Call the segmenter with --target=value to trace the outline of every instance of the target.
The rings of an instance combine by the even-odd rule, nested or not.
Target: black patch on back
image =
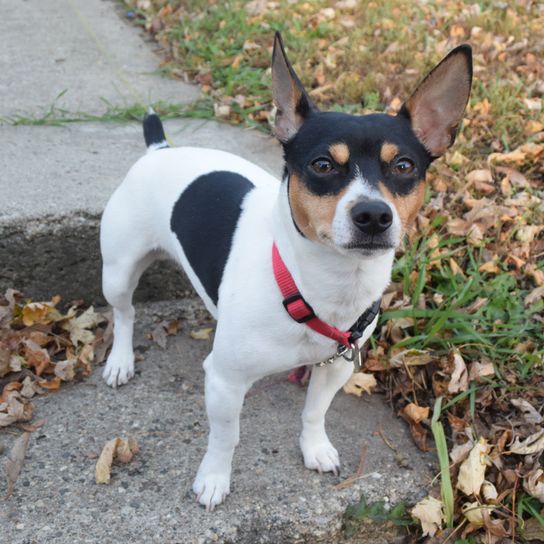
[[[217,305],[219,287],[231,247],[233,237],[241,212],[241,205],[248,192],[254,188],[253,183],[241,175],[226,171],[217,171],[199,177],[182,193],[174,206],[171,219],[171,229],[176,235],[191,266],[213,303]]]

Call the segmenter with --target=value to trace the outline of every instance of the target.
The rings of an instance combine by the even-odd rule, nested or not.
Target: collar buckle
[[[299,323],[304,323],[316,317],[316,315],[313,309],[306,301],[301,294],[298,292],[285,298],[282,303],[288,313],[292,319]]]

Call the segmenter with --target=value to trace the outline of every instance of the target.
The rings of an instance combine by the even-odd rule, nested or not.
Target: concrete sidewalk
[[[232,497],[213,514],[207,514],[195,504],[189,488],[205,447],[207,426],[204,410],[202,360],[210,345],[190,339],[188,332],[206,319],[202,306],[192,299],[186,279],[173,267],[160,263],[145,276],[136,297],[147,302],[138,312],[136,346],[143,358],[134,381],[114,392],[101,381],[99,368],[89,380],[36,400],[36,419],[46,418],[45,426],[33,434],[24,467],[12,499],[0,503],[0,543],[56,542],[60,544],[124,542],[190,543],[329,542],[339,539],[342,515],[348,502],[364,494],[370,499],[415,500],[429,479],[429,460],[414,448],[405,427],[377,395],[360,399],[339,394],[330,412],[329,427],[344,464],[342,479],[305,470],[297,444],[304,390],[288,383],[285,376],[275,376],[257,385],[247,398],[242,423],[242,440],[235,459]],[[100,262],[98,250],[98,220],[106,200],[144,149],[140,125],[97,122],[55,126],[0,126],[0,289],[15,287],[36,299],[60,293],[65,301],[77,298],[100,303]],[[117,106],[159,100],[187,103],[198,97],[198,88],[156,75],[160,60],[138,30],[120,18],[116,1],[107,0],[0,0],[3,28],[0,38],[0,116],[43,116],[59,93],[66,90],[56,106],[99,115],[106,109],[102,97]],[[236,152],[279,175],[281,171],[281,148],[267,136],[210,121],[181,120],[166,123],[166,129],[174,143],[214,147]],[[97,486],[93,479],[93,457],[110,438],[129,433],[136,435],[142,450],[130,465],[116,468],[110,486]],[[145,338],[157,320],[184,317],[184,330],[162,351]],[[356,471],[362,445],[369,446],[364,477],[346,491],[336,491],[334,485]],[[371,529],[357,542],[393,542],[394,536]],[[2,470],[15,435],[1,433],[0,464]],[[375,431],[381,428],[404,457],[403,467]],[[149,300],[178,300],[151,304]]]

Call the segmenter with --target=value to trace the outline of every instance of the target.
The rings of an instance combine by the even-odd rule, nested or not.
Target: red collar
[[[284,299],[283,304],[290,317],[299,323],[303,323],[318,333],[334,340],[338,343],[348,348],[352,348],[357,340],[353,336],[353,330],[344,332],[326,323],[317,317],[313,310],[300,293],[296,284],[280,255],[275,243],[273,243],[272,250],[272,261],[275,278]]]

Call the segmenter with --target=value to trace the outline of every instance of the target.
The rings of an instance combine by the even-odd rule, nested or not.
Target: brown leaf
[[[476,361],[470,364],[469,373],[469,380],[481,381],[481,378],[487,376],[491,376],[495,374],[495,371],[493,363],[489,361],[481,362]]]
[[[11,372],[10,362],[11,358],[11,354],[10,350],[0,348],[0,378]]]
[[[422,526],[423,536],[433,536],[441,526],[444,518],[443,513],[443,505],[441,501],[432,497],[428,496],[417,504],[411,511],[411,515],[415,518],[418,519]]]
[[[478,169],[470,172],[466,175],[466,181],[470,183],[480,182],[481,183],[493,183],[493,177],[491,171],[488,169]]]
[[[518,437],[515,438],[514,443],[510,446],[509,451],[510,453],[526,455],[529,455],[542,452],[544,449],[544,429],[541,430],[531,435],[521,442]]]
[[[75,376],[75,361],[71,360],[66,360],[64,361],[60,361],[55,364],[54,369],[55,376],[59,378],[63,381],[72,381]]]
[[[453,394],[459,392],[468,390],[468,374],[467,370],[466,365],[459,351],[454,349],[453,354],[453,361],[454,367],[448,387],[448,392]]]
[[[409,420],[418,423],[429,418],[430,407],[419,406],[414,403],[410,403],[401,410],[403,416]]]
[[[97,461],[95,468],[95,480],[97,484],[109,484],[111,477],[111,467],[119,438],[115,438],[115,439],[108,441],[105,445]]]
[[[35,373],[39,376],[46,372],[50,372],[53,368],[48,351],[41,347],[31,340],[24,340],[24,355],[27,365],[35,369]]]
[[[201,328],[203,329],[193,330],[190,333],[191,338],[198,340],[209,340],[210,338],[211,333],[213,332],[213,328]]]
[[[544,420],[543,416],[526,400],[521,398],[516,399],[511,399],[511,403],[522,412],[525,421],[531,424],[541,424]]]
[[[57,320],[62,315],[54,307],[53,303],[27,303],[22,310],[22,321],[25,326],[31,326],[37,324],[47,324]]]
[[[135,454],[140,450],[136,440],[132,436],[127,439],[117,437],[107,442],[104,447],[95,466],[95,479],[96,483],[109,483],[111,478],[111,467],[114,459],[118,459],[121,463],[126,463],[130,462]]]
[[[44,390],[38,385],[36,381],[29,376],[26,376],[22,383],[23,386],[20,392],[23,397],[28,398],[32,398],[36,394],[43,394]]]
[[[92,305],[84,313],[77,317],[70,317],[69,319],[65,319],[61,325],[63,329],[68,331],[70,335],[70,339],[75,348],[80,343],[85,345],[92,343],[95,338],[94,334],[90,329],[96,328],[96,326],[105,321],[104,317],[95,311]]]
[[[544,298],[544,286],[541,286],[534,289],[525,297],[524,302],[525,306],[529,306],[541,299]]]
[[[523,482],[523,486],[525,490],[530,495],[538,499],[542,503],[544,503],[544,470],[541,468],[537,468],[528,473]]]
[[[55,391],[59,389],[61,384],[61,379],[57,376],[49,380],[43,380],[39,382],[38,383],[39,386],[49,391]]]
[[[431,451],[427,443],[428,433],[427,429],[424,428],[421,423],[416,423],[410,422],[410,432],[413,440],[416,445],[421,451],[426,452]]]
[[[451,450],[449,455],[454,465],[459,463],[465,460],[474,447],[474,443],[470,440],[463,444],[456,444]]]
[[[360,372],[355,372],[351,377],[348,382],[344,385],[343,390],[348,394],[352,394],[360,397],[364,391],[365,393],[371,394],[373,389],[377,386],[377,382],[373,374]]]
[[[487,442],[484,438],[480,438],[479,442],[475,444],[466,460],[461,465],[459,470],[458,479],[456,487],[467,495],[477,495],[484,481],[488,458],[489,446]]]
[[[5,499],[9,498],[13,493],[14,485],[20,474],[24,461],[25,454],[28,446],[30,436],[30,432],[24,432],[20,437],[16,439],[13,446],[5,466],[7,481],[7,491],[5,497]]]
[[[449,220],[446,224],[447,233],[457,236],[462,236],[466,235],[469,229],[469,223],[461,218],[457,218],[455,219]]]
[[[127,439],[119,439],[116,450],[116,458],[123,463],[127,463],[131,461],[134,455],[139,452],[139,447],[136,441],[132,436]]]

